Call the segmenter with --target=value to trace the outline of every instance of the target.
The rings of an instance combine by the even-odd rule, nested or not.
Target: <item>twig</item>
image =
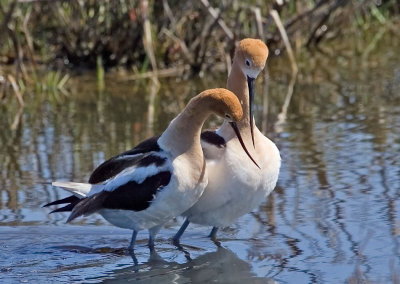
[[[148,109],[147,115],[147,119],[146,136],[150,137],[154,135],[154,122],[155,108],[154,106],[157,94],[160,88],[160,84],[158,79],[156,76],[152,76],[151,79]]]
[[[387,25],[383,25],[375,35],[372,40],[367,46],[364,50],[362,54],[362,58],[365,59],[361,62],[367,62],[367,60],[366,60],[370,54],[380,41],[387,29]]]
[[[176,28],[175,27],[177,22],[176,21],[175,17],[174,17],[167,0],[163,0],[163,7],[165,12],[171,23],[172,27]]]
[[[260,8],[256,7],[252,7],[252,11],[254,12],[257,25],[257,27],[258,37],[263,40],[264,39],[264,35],[262,21],[261,13]]]
[[[283,104],[281,112],[278,115],[278,119],[275,125],[276,132],[282,132],[281,125],[285,123],[287,116],[288,107],[289,107],[293,93],[294,87],[297,77],[297,73],[292,73],[291,79],[289,83],[288,90],[286,95],[284,104]]]
[[[7,96],[8,85],[9,83],[6,79],[5,77],[0,74],[0,103],[1,103],[3,99]],[[0,72],[2,72],[1,68],[0,67]]]
[[[180,46],[184,56],[189,64],[193,62],[193,60],[188,48],[186,45],[184,41],[183,41],[179,38],[175,36],[172,32],[167,29],[163,28],[161,32],[165,34],[166,36],[170,37],[173,41],[177,42]]]
[[[305,18],[312,14],[321,7],[326,4],[330,4],[328,0],[321,0],[313,7],[296,16],[296,17],[289,20],[285,25],[286,30],[287,30],[296,23],[304,18]]]
[[[144,36],[143,41],[144,46],[148,57],[149,57],[151,65],[153,70],[157,70],[157,66],[156,59],[154,52],[153,44],[152,40],[151,31],[151,24],[149,19],[148,8],[148,0],[142,0],[141,3],[141,7],[144,24],[143,25]]]
[[[196,60],[195,64],[192,64],[192,71],[193,69],[200,73],[200,76],[203,76],[202,71],[204,70],[204,66],[205,60],[209,39],[214,28],[217,26],[220,15],[221,14],[218,14],[218,18],[216,19],[212,22],[211,21],[207,24],[205,24],[200,36],[198,37],[200,41],[194,57],[195,61]]]
[[[294,55],[292,48],[285,29],[283,25],[282,24],[280,17],[277,11],[275,10],[271,10],[270,13],[276,24],[281,35],[281,37],[284,43],[288,53],[289,59],[291,63],[292,73],[296,75],[297,75],[298,69]]]
[[[64,0],[17,0],[18,3],[29,3],[44,2],[53,2],[58,1],[60,2]]]
[[[10,125],[10,129],[14,131],[15,130],[17,129],[20,124],[23,111],[23,106],[20,106],[17,113],[14,118],[14,120],[11,126]]]
[[[261,128],[263,133],[266,134],[268,129],[268,122],[269,102],[269,73],[268,68],[265,68],[263,80],[263,103],[262,120],[262,124]]]
[[[31,14],[31,10],[30,8],[24,18],[23,23],[23,32],[24,32],[27,44],[27,47],[29,58],[32,64],[35,76],[36,76],[37,65],[34,59],[33,46],[33,41],[28,28],[28,24]]]
[[[24,101],[22,95],[19,90],[18,86],[14,78],[10,73],[7,77],[8,77],[9,82],[10,82],[15,94],[20,105],[22,108],[24,105]]]
[[[13,42],[13,46],[15,50],[16,58],[15,62],[16,70],[16,75],[17,81],[20,77],[21,72],[24,78],[29,78],[23,62],[23,58],[24,56],[22,48],[21,48],[19,40],[15,32],[8,27],[7,26],[7,30],[11,40]]]
[[[341,6],[346,4],[349,1],[343,0],[337,0],[334,4],[329,7],[328,11],[325,12],[325,15],[322,16],[322,18],[317,24],[311,33],[311,34],[306,44],[307,47],[309,47],[313,42],[316,43],[315,36],[317,32],[324,23],[330,18],[332,13]]]
[[[178,76],[182,75],[183,72],[189,70],[191,66],[187,65],[183,65],[185,66],[180,66],[172,68],[166,69],[157,70],[149,72],[134,75],[125,77],[120,80],[127,81],[145,79],[154,77],[154,76],[159,78],[166,77],[171,77]]]
[[[212,17],[217,21],[219,25],[231,41],[232,40],[234,39],[234,35],[232,32],[221,18],[219,18],[219,14],[217,10],[211,6],[208,0],[201,0],[202,5],[206,8]]]
[[[8,24],[10,22],[12,15],[17,3],[17,0],[14,0],[10,5],[8,12],[4,15],[3,21],[0,26],[0,48],[1,48],[3,43],[5,42],[4,37],[6,33]]]

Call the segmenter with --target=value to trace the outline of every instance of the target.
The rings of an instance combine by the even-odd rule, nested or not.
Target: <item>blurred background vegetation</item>
[[[341,38],[345,41],[348,37],[368,31],[372,35],[368,47],[354,47],[354,51],[366,55],[387,29],[398,34],[396,25],[400,11],[400,2],[396,0],[304,0],[249,1],[227,0],[220,1],[134,0],[115,1],[111,0],[66,0],[62,1],[34,0],[0,0],[0,104],[15,98],[20,105],[24,105],[24,96],[40,93],[66,92],[71,76],[90,70],[96,71],[101,88],[105,72],[124,71],[128,80],[153,76],[177,76],[185,78],[195,75],[202,75],[209,70],[226,72],[229,68],[235,43],[245,37],[257,37],[265,41],[270,48],[270,56],[288,55],[293,71],[297,70],[295,57],[299,50],[306,49],[316,52],[324,52],[321,48],[322,43],[329,44],[330,40]]]

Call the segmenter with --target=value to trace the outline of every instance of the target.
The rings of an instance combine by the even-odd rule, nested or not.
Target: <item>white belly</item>
[[[186,211],[183,215],[188,217],[191,222],[199,224],[220,227],[228,226],[241,216],[248,213],[261,204],[271,192],[275,188],[279,173],[280,163],[280,157],[279,152],[274,143],[273,143],[259,132],[256,132],[257,138],[256,151],[251,151],[252,155],[260,166],[261,170],[256,167],[245,153],[236,139],[229,140],[221,158],[217,160],[208,160],[207,165],[209,176],[209,183],[200,199],[193,207]]]
[[[161,226],[172,219],[180,215],[198,201],[208,183],[206,168],[203,178],[200,182],[197,178],[193,181],[193,175],[188,175],[188,166],[177,157],[173,163],[175,171],[170,183],[158,193],[156,197],[147,209],[140,211],[109,209],[102,209],[99,212],[106,220],[115,226],[140,231],[138,230],[149,229],[157,226]]]

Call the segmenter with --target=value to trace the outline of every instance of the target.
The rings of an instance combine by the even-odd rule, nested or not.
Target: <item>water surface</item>
[[[280,147],[283,164],[277,188],[259,207],[219,233],[219,244],[205,238],[211,228],[191,225],[182,238],[182,249],[175,248],[169,240],[180,226],[182,219],[174,220],[160,233],[156,242],[156,253],[151,254],[146,246],[147,232],[140,232],[134,260],[125,250],[130,240],[130,231],[113,227],[97,215],[81,218],[71,224],[65,224],[68,214],[60,213],[49,215],[49,210],[41,205],[68,195],[60,190],[51,187],[50,182],[56,179],[86,181],[94,168],[107,158],[132,147],[142,140],[162,131],[193,95],[207,88],[225,86],[224,79],[197,79],[193,81],[161,80],[159,90],[149,81],[124,81],[116,75],[108,75],[105,91],[98,91],[94,79],[89,75],[75,78],[68,95],[38,96],[21,112],[14,106],[1,106],[0,130],[0,278],[1,282],[100,282],[123,283],[130,281],[142,283],[205,283],[213,281],[235,283],[359,283],[365,281],[376,283],[398,282],[400,277],[400,158],[400,67],[399,47],[386,48],[385,56],[371,53],[368,57],[324,54],[302,55],[300,70],[286,115],[279,114],[284,104],[290,78],[285,59],[271,57],[265,77],[257,79],[257,100],[256,119],[258,127]],[[220,122],[213,118],[206,126],[213,127]]]

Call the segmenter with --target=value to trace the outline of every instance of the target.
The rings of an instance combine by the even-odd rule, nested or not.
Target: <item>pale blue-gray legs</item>
[[[149,232],[149,240],[148,245],[150,249],[150,251],[153,251],[154,249],[154,241],[157,233],[159,232],[163,225],[160,225],[153,227],[148,230]]]
[[[132,252],[134,251],[134,247],[137,235],[138,232],[134,230],[133,231],[132,236],[129,247],[128,248],[129,251]]]
[[[148,246],[151,252],[152,251],[154,250],[154,237],[153,237],[150,235],[149,237]]]
[[[181,237],[188,226],[190,222],[188,219],[186,219],[176,234],[173,238],[173,240],[172,238],[174,245],[179,244],[180,237]]]
[[[209,238],[213,240],[216,240],[216,236],[218,229],[218,227],[213,227],[209,235]]]
[[[188,226],[190,222],[188,219],[186,219],[178,231],[175,235],[172,240],[175,245],[179,244],[179,241],[181,237],[185,231]],[[212,240],[216,240],[216,236],[218,229],[218,227],[213,227],[208,237],[212,239]]]
[[[156,226],[152,228],[149,229],[149,240],[148,245],[150,249],[150,250],[154,250],[154,242],[156,234],[158,233],[162,226],[161,224],[160,226]],[[129,246],[128,249],[131,252],[135,251],[134,250],[135,243],[138,232],[134,230],[133,231],[131,241]]]

